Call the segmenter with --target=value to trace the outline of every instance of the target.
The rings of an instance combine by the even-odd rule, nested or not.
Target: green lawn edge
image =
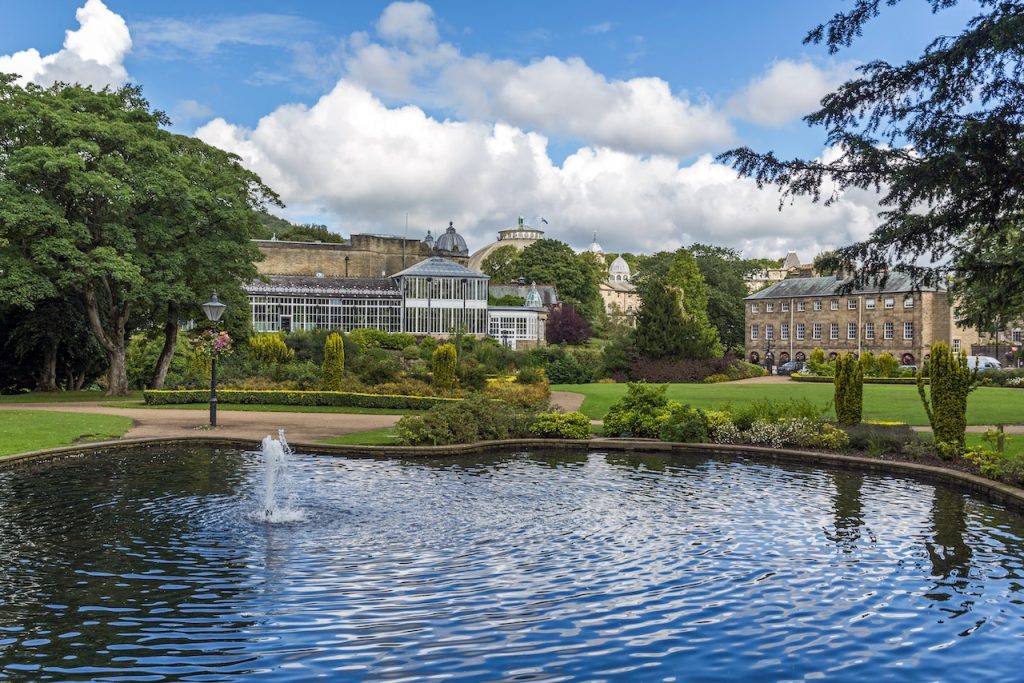
[[[133,420],[124,416],[48,411],[16,410],[2,410],[0,414],[0,457],[79,443],[120,438],[133,426]]]
[[[703,409],[719,409],[728,404],[739,405],[762,399],[784,400],[795,399],[806,399],[824,408],[832,403],[833,387],[827,384],[785,382],[772,383],[668,384],[668,398]],[[925,426],[929,424],[916,387],[907,385],[864,385],[864,404],[863,419],[868,420],[903,422],[915,426]],[[1014,388],[980,387],[969,394],[967,420],[967,425],[1010,424],[1024,424],[1024,390]],[[585,399],[579,410],[592,419],[602,419],[612,404],[626,393],[626,384],[552,384],[552,390],[583,394]],[[834,413],[830,408],[825,416],[834,418]]]
[[[363,445],[368,446],[391,445],[398,445],[398,437],[395,428],[380,428],[361,431],[329,438],[320,442],[329,445]]]

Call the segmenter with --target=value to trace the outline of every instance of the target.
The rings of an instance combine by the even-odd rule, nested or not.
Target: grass
[[[0,403],[5,404],[30,403],[49,403],[111,401],[142,400],[142,391],[131,391],[128,396],[109,397],[98,391],[78,391],[34,392],[5,395],[0,395]]]
[[[119,438],[132,427],[132,420],[126,417],[83,413],[71,413],[48,411],[14,410],[2,410],[0,414],[0,456],[74,444],[81,442]]]
[[[776,384],[670,384],[667,394],[670,399],[705,409],[716,409],[728,404],[739,405],[766,398],[775,400],[806,399],[825,408],[831,403],[833,396],[833,385],[788,382]],[[887,385],[864,385],[864,420],[900,421],[911,425],[927,425],[928,421],[915,386]],[[969,425],[1024,423],[1024,390],[992,387],[979,387],[969,395],[967,420]],[[580,410],[592,419],[602,419],[612,404],[626,393],[626,384],[583,384],[579,385],[553,385],[551,390],[575,392],[587,396]],[[835,416],[830,409],[827,415]]]
[[[397,431],[393,428],[382,428],[357,432],[330,438],[323,441],[324,444],[339,445],[397,445]]]
[[[1024,456],[1024,435],[1015,435],[1005,434],[1004,453],[1008,456]],[[967,433],[966,438],[967,448],[974,448],[982,447],[992,449],[991,445],[984,442],[982,433]]]
[[[308,406],[269,404],[240,404],[218,403],[218,412],[231,411],[254,412],[330,413],[350,414],[393,415],[422,414],[424,410],[404,410],[388,408],[375,408],[340,406]],[[205,411],[209,409],[209,404],[205,403],[158,405],[148,405],[141,401],[123,401],[108,402],[109,407],[153,409],[157,410],[166,409],[171,409]]]

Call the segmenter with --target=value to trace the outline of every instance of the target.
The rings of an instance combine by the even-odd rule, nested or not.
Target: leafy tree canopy
[[[590,320],[595,319],[602,305],[598,287],[599,283],[598,270],[591,255],[587,254],[578,255],[564,242],[544,238],[527,246],[519,256],[519,269],[521,274],[527,281],[555,285],[560,298],[564,302],[576,305],[584,316]]]
[[[288,241],[338,243],[344,243],[345,239],[340,235],[329,230],[326,225],[316,224],[296,224],[264,211],[259,211],[257,214],[260,226],[255,237],[259,239],[270,239],[275,236],[278,240]]]
[[[782,201],[802,195],[831,205],[846,191],[856,189],[880,192],[882,208],[877,226],[866,240],[838,249],[828,262],[857,273],[852,286],[883,278],[891,264],[923,285],[941,285],[952,271],[970,274],[959,283],[981,280],[1001,285],[987,288],[990,310],[1009,310],[1024,289],[1024,258],[1018,237],[1024,216],[1024,194],[1020,190],[1024,169],[1024,63],[1024,2],[1017,0],[976,0],[977,13],[958,35],[937,37],[918,58],[896,65],[879,59],[859,67],[859,75],[823,98],[820,109],[804,120],[826,128],[826,142],[839,152],[827,160],[785,159],[740,147],[719,157],[732,163],[739,173],[781,188]],[[900,0],[855,0],[850,8],[809,32],[805,43],[825,43],[833,54],[852,43],[884,5],[896,5]],[[935,13],[957,5],[957,0],[928,0]],[[1013,258],[989,260],[992,248],[1012,254]]]
[[[503,245],[493,250],[481,263],[481,272],[489,276],[494,284],[509,284],[520,278],[519,249],[512,245]]]

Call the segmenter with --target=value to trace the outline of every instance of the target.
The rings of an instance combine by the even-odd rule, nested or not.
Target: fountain
[[[277,441],[268,434],[262,441],[261,450],[264,466],[264,479],[263,496],[260,506],[253,514],[260,520],[269,523],[276,523],[300,521],[305,517],[304,512],[294,506],[288,470],[288,460],[293,451],[288,445],[283,429],[279,429]]]

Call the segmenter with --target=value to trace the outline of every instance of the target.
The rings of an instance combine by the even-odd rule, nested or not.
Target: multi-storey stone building
[[[946,341],[955,351],[971,349],[978,339],[977,332],[956,326],[947,292],[940,288],[913,289],[909,275],[891,274],[883,286],[859,288],[847,293],[839,293],[846,280],[834,277],[787,278],[745,298],[745,351],[748,361],[762,364],[769,353],[774,363],[807,359],[814,348],[822,348],[830,359],[844,352],[862,353],[867,350],[877,355],[888,351],[903,364],[916,364],[924,359],[934,341]]]

